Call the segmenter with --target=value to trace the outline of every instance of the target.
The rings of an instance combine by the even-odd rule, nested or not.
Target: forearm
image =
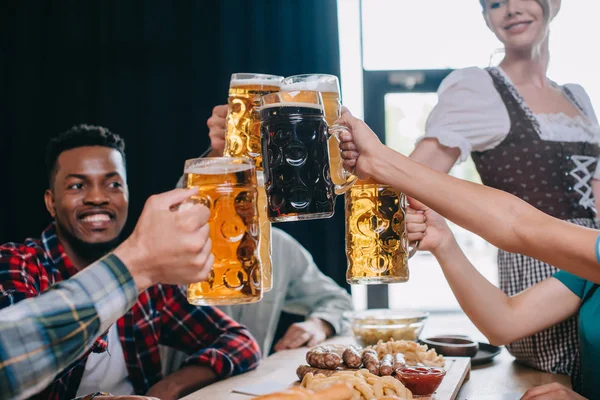
[[[338,288],[345,293],[340,293],[340,296],[332,297],[327,298],[312,309],[309,318],[317,318],[326,322],[331,326],[333,330],[332,334],[340,334],[346,331],[349,325],[343,315],[345,311],[350,311],[354,308],[350,297],[344,289]]]
[[[217,375],[211,368],[207,366],[190,365],[184,367],[172,374],[164,378],[152,387],[146,395],[153,396],[160,398],[180,398],[214,382],[218,379]]]
[[[8,398],[26,398],[36,393],[49,385],[58,373],[69,366],[80,357],[91,347],[97,337],[105,331],[136,302],[137,294],[134,282],[124,265],[115,257],[108,257],[91,265],[68,280],[64,281],[37,297],[24,300],[15,305],[0,311],[0,353],[4,354],[0,368],[0,386]],[[27,341],[28,347],[14,347],[15,340]],[[15,376],[19,376],[18,380],[11,379]]]
[[[502,191],[452,177],[409,159],[382,145],[381,151],[367,163],[369,167],[368,173],[377,180],[393,187],[421,201],[448,219],[477,234],[496,246],[510,252],[521,253],[543,261],[592,281],[600,283],[600,270],[595,255],[598,232],[590,229],[584,228],[550,217],[514,196]]]
[[[493,344],[504,344],[512,340],[515,335],[515,314],[508,296],[488,281],[470,262],[457,244],[453,236],[443,244],[433,253],[441,267],[448,283],[452,290],[462,309],[476,326],[488,339]]]

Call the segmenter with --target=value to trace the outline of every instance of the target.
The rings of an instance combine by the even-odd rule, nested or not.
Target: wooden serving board
[[[445,357],[446,364],[444,368],[446,369],[446,374],[440,385],[433,396],[417,396],[418,399],[431,400],[455,400],[464,382],[469,379],[471,366],[470,358],[464,357]]]

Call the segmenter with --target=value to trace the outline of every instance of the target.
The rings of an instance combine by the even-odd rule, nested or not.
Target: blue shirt
[[[553,275],[583,301],[579,310],[579,330],[581,361],[581,394],[590,399],[600,399],[600,368],[598,362],[600,359],[600,290],[596,290],[599,285],[564,271],[560,271]]]

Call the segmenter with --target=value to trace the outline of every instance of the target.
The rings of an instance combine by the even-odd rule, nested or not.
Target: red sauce
[[[441,369],[430,367],[403,367],[396,370],[396,377],[411,391],[413,395],[429,395],[433,394],[440,384],[447,371]]]

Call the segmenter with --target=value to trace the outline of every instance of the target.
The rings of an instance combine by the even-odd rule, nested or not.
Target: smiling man
[[[260,357],[258,345],[246,328],[240,325],[215,308],[189,306],[183,289],[177,286],[157,284],[142,292],[134,306],[94,343],[92,351],[66,370],[58,374],[59,378],[37,396],[44,399],[67,399],[103,390],[117,395],[148,394],[164,400],[175,399],[214,381],[255,367]],[[10,243],[0,246],[0,308],[8,307],[24,299],[37,296],[58,282],[66,280],[115,248],[127,217],[128,203],[124,143],[120,137],[102,127],[79,125],[50,141],[46,159],[49,176],[49,188],[45,194],[46,207],[54,220],[42,233],[41,239],[27,239],[24,245]],[[162,377],[159,344],[177,348],[189,355],[183,368],[168,377]]]

